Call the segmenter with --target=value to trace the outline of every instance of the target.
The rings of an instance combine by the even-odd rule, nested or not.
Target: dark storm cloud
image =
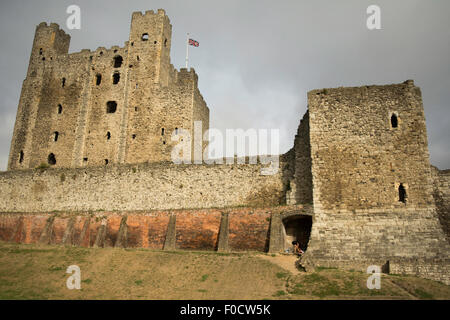
[[[413,78],[422,91],[427,123],[431,162],[441,168],[450,168],[450,151],[447,144],[450,134],[450,57],[450,25],[448,17],[450,2],[446,0],[438,1],[366,1],[362,0],[344,1],[331,0],[327,1],[230,1],[96,1],[3,1],[0,5],[1,72],[0,85],[0,168],[5,170],[21,86],[25,75],[36,25],[43,21],[59,23],[72,37],[70,53],[86,48],[93,50],[100,46],[122,45],[128,38],[130,19],[133,11],[165,8],[173,26],[171,57],[176,68],[184,67],[186,31],[201,44],[199,48],[191,48],[190,60],[199,75],[199,87],[211,111],[211,128],[280,128],[281,152],[287,151],[292,145],[299,121],[306,109],[306,92],[315,88],[397,83]],[[371,3],[381,6],[382,30],[370,31],[366,28],[366,9]],[[66,30],[66,9],[71,3],[81,6],[82,30]]]

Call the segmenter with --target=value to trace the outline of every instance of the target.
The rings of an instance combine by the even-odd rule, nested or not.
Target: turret
[[[52,22],[49,27],[46,22],[41,22],[36,28],[34,40],[29,65],[28,74],[32,73],[36,69],[48,62],[53,60],[59,55],[67,54],[69,49],[70,41],[70,35],[66,34],[62,29],[60,29],[58,24]]]
[[[170,23],[169,19],[164,10],[160,9],[155,14],[154,11],[146,11],[144,15],[140,12],[134,12],[132,17],[129,40],[129,52],[130,62],[137,73],[141,74],[145,78],[153,78],[154,82],[167,85],[169,76],[168,76],[170,61],[171,31],[172,27]]]

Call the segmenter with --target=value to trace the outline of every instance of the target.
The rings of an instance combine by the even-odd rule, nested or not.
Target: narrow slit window
[[[163,127],[161,130],[161,135],[164,136],[165,130]]]
[[[107,104],[107,113],[115,113],[117,109],[117,103],[114,101],[108,101]]]
[[[44,49],[40,48],[39,53],[39,55],[42,55],[43,54],[43,50]]]
[[[399,197],[399,201],[405,203],[406,203],[407,195],[405,187],[404,188],[403,184],[400,184],[398,189]]]
[[[119,72],[115,72],[113,75],[113,84],[118,84],[120,80],[120,74]]]
[[[59,137],[59,132],[55,131],[54,134],[54,141],[57,142]]]
[[[108,131],[106,135],[108,141],[109,140],[111,139],[111,133]]]
[[[114,68],[120,68],[122,64],[123,60],[123,59],[120,55],[115,57],[114,58]]]
[[[61,114],[63,109],[61,104],[58,104],[58,114]]]
[[[109,160],[107,159],[105,159],[105,165],[108,165],[109,164]]]
[[[391,124],[392,128],[397,128],[398,126],[398,118],[396,114],[392,114],[391,119]]]
[[[20,151],[19,156],[19,163],[22,163],[24,159],[24,152],[22,151]]]
[[[102,77],[101,74],[97,74],[96,77],[96,84],[97,86],[101,84]]]
[[[62,86],[64,89],[66,82],[66,78],[62,78]]]

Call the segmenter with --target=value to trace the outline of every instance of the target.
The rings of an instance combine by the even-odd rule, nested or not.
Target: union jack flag
[[[199,42],[192,39],[189,39],[189,45],[191,45],[195,47],[199,47]]]

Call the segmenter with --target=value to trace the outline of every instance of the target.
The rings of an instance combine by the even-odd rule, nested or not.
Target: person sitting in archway
[[[294,247],[294,254],[300,257],[300,256],[304,254],[304,251],[301,249],[300,244],[297,240],[293,241],[292,243]]]

